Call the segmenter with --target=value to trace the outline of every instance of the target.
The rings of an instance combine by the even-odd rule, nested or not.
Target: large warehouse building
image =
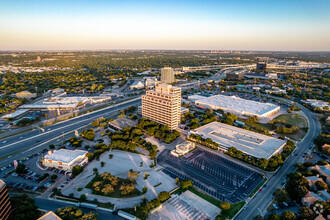
[[[211,138],[215,142],[219,144],[221,149],[226,150],[230,148],[230,147],[234,147],[243,152],[252,156],[259,158],[264,158],[268,159],[277,153],[281,151],[284,146],[286,142],[283,140],[278,139],[236,127],[221,123],[217,122],[213,122],[198,128],[190,133],[198,134],[204,138]]]
[[[215,109],[213,110],[221,109],[226,112],[230,112],[235,114],[249,116],[255,116],[263,118],[267,118],[274,114],[280,110],[280,106],[274,105],[276,104],[258,102],[244,99],[234,96],[216,95],[214,96],[201,98],[201,96],[194,97],[194,95],[187,98],[194,101],[196,103],[194,104],[208,108]]]

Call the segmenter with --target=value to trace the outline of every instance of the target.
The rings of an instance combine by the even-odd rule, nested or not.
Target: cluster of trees
[[[180,136],[180,132],[176,131],[177,130],[171,131],[167,125],[163,125],[159,123],[155,122],[145,118],[144,118],[140,120],[139,121],[136,127],[146,131],[149,136],[153,136],[163,141],[168,144],[175,140],[176,138]]]
[[[288,113],[291,113],[293,111],[297,111],[301,110],[301,108],[296,106],[296,103],[293,103],[287,110]]]
[[[206,138],[206,139],[199,135],[194,134],[190,134],[187,139],[191,141],[193,141],[202,145],[210,148],[216,150],[218,150],[219,146],[219,144],[215,142],[210,138]]]
[[[21,163],[20,162],[16,168],[15,172],[18,174],[25,174],[29,172],[27,170],[25,164]]]
[[[10,197],[10,201],[12,206],[13,216],[11,217],[15,220],[37,219],[39,218],[41,213],[40,212],[35,204],[35,201],[27,195],[26,194],[22,194],[20,195],[16,195],[12,197]]]
[[[102,117],[103,118],[99,118],[92,122],[91,121],[91,126],[96,127],[106,127],[107,123],[106,124],[106,119]]]
[[[324,145],[330,143],[330,134],[322,133],[316,137],[314,141],[315,144],[320,151],[328,155],[330,155],[330,149],[329,147],[323,148],[321,147]]]
[[[116,148],[128,151],[134,151],[138,146],[145,149],[149,151],[149,155],[151,158],[155,158],[157,154],[157,151],[156,151],[158,147],[156,145],[152,145],[150,142],[146,142],[143,138],[140,137],[144,134],[144,131],[138,128],[130,127],[126,127],[121,131],[117,131],[113,133],[110,133],[109,136],[111,140],[110,148]]]
[[[98,215],[95,213],[94,212],[84,213],[79,208],[71,206],[68,206],[68,207],[56,209],[55,214],[59,216],[61,219],[66,220],[87,220],[85,219],[92,220],[96,220],[98,219]]]
[[[275,130],[277,133],[286,134],[290,134],[294,133],[299,130],[298,126],[293,126],[289,125],[285,124],[287,125],[276,126]]]
[[[92,190],[94,194],[107,195],[107,196],[111,195],[116,192],[114,191],[119,191],[121,195],[129,195],[135,191],[136,191],[136,189],[134,185],[135,181],[134,179],[137,178],[136,172],[132,171],[131,170],[128,174],[129,178],[125,180],[112,175],[108,172],[103,173],[99,175],[100,174],[96,174],[96,175],[92,181],[94,181],[91,187]]]
[[[77,165],[73,167],[72,170],[72,175],[75,176],[79,175],[82,171],[83,173],[84,168],[82,166],[78,165]]]
[[[13,111],[20,105],[24,103],[24,100],[22,99],[16,98],[9,96],[1,96],[0,101],[0,114],[8,112],[12,112]]]
[[[73,147],[78,148],[82,146],[82,140],[75,137],[70,137],[68,140],[68,141]]]
[[[279,153],[273,156],[268,160],[264,158],[257,158],[244,153],[241,151],[237,150],[237,148],[233,147],[229,148],[226,153],[227,154],[232,157],[236,158],[243,161],[266,170],[271,171],[276,170],[279,166],[283,164],[283,163],[286,159],[292,152],[295,148],[295,144],[292,140],[288,140],[286,144],[283,148],[282,152]]]
[[[95,136],[95,132],[94,129],[90,128],[90,129],[85,130],[81,132],[81,136],[87,139],[88,140],[93,141]]]

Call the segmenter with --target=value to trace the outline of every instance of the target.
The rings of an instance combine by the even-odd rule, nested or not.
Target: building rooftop
[[[195,102],[196,104],[206,106],[215,109],[223,109],[224,111],[235,112],[244,115],[256,115],[262,117],[273,111],[278,109],[278,111],[280,107],[274,104],[269,103],[265,103],[248,100],[240,98],[236,96],[217,95],[209,97],[205,97],[201,99],[197,99]]]
[[[8,119],[17,117],[29,111],[29,109],[18,109],[18,110],[12,113],[7,114],[1,117],[4,119]]]
[[[221,146],[221,148],[227,149],[231,147],[234,147],[243,152],[252,156],[259,158],[264,158],[268,159],[275,154],[279,152],[286,142],[285,141],[243,129],[225,124],[217,122],[213,122],[196,129],[191,133],[196,133],[200,135],[204,138],[210,138]]]
[[[0,189],[5,185],[5,181],[4,183],[0,178]]]
[[[126,127],[135,127],[137,124],[138,123],[134,121],[125,117],[120,117],[122,118],[119,118],[113,121],[110,121],[109,124],[110,125],[116,128],[117,129],[121,130]]]
[[[62,220],[61,218],[57,216],[54,212],[50,211],[49,212],[45,214],[39,218],[37,219],[40,220]]]
[[[79,156],[81,156],[89,152],[81,150],[75,150],[59,149],[61,150],[55,150],[53,153],[49,154],[48,154],[43,158],[52,160],[57,161],[59,161],[65,163],[69,163],[75,159]]]

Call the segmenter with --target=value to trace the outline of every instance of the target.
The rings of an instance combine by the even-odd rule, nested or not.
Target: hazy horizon
[[[94,1],[20,1],[0,1],[0,29],[2,33],[0,37],[0,51],[24,51],[107,50],[211,50],[289,52],[330,52],[330,1],[322,0],[317,1],[301,0],[267,2],[259,0],[251,1],[238,0],[174,1],[126,1],[122,2],[98,0]]]

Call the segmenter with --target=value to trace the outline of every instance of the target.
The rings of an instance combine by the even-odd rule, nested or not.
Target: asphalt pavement
[[[138,105],[141,101],[139,97],[135,99],[131,100],[108,107],[64,121],[57,123],[53,125],[43,127],[44,131],[40,129],[36,129],[22,134],[2,139],[1,138],[0,145],[0,167],[1,167],[13,161],[13,160],[17,160],[29,155],[32,154],[33,151],[40,150],[46,147],[57,139],[89,124],[96,119],[100,117],[107,117],[121,110],[133,105]]]
[[[241,212],[235,219],[240,220],[244,220],[251,219],[257,215],[265,215],[267,211],[266,210],[270,204],[273,198],[272,194],[276,189],[281,187],[285,179],[287,174],[293,172],[295,169],[294,164],[300,162],[303,155],[313,146],[313,142],[316,136],[320,134],[320,125],[315,115],[306,108],[300,105],[298,106],[301,107],[307,118],[309,123],[309,129],[306,135],[302,141],[297,144],[297,149],[281,168],[270,178],[265,187],[263,187],[262,191],[257,193],[253,199],[249,202]],[[298,156],[294,156],[295,153]]]

